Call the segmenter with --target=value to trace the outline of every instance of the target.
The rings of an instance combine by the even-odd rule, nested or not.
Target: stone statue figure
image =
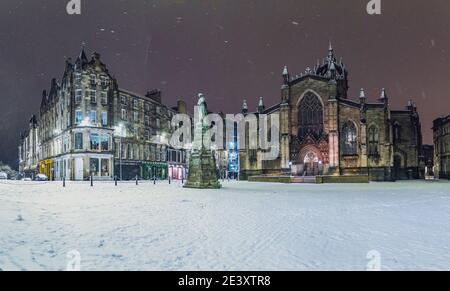
[[[197,113],[198,120],[195,126],[194,147],[190,154],[188,178],[184,186],[186,188],[209,189],[218,189],[222,187],[218,180],[217,167],[214,154],[208,147],[204,147],[203,140],[204,135],[210,126],[205,122],[205,118],[208,114],[206,101],[203,94],[198,94]]]
[[[208,114],[208,108],[206,104],[205,96],[204,97],[202,93],[198,94],[198,100],[197,104],[198,110],[198,119],[200,123],[201,121],[202,127],[204,129],[209,126],[205,123],[205,118]]]

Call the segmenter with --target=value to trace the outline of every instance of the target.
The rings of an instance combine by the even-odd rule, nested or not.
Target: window
[[[306,135],[311,134],[317,138],[322,134],[323,130],[323,108],[321,103],[319,99],[314,93],[308,92],[302,99],[299,106],[298,114],[299,130],[298,134],[300,138],[304,138]]]
[[[99,159],[95,158],[90,158],[90,169],[91,173],[95,176],[98,175],[99,169]]]
[[[161,151],[161,161],[166,161],[167,155],[166,147],[164,146],[162,146]]]
[[[401,141],[401,130],[402,130],[400,125],[397,122],[396,125],[395,123],[393,127],[394,141],[396,143],[400,143]]]
[[[96,91],[95,90],[91,90],[90,93],[90,99],[91,103],[97,103]]]
[[[150,105],[147,103],[145,103],[145,111],[148,111],[146,112],[150,111]]]
[[[91,146],[91,150],[99,150],[100,139],[98,134],[91,134],[90,136]]]
[[[159,114],[161,113],[161,109],[158,105],[156,108],[156,113]]]
[[[139,112],[135,111],[134,114],[134,122],[139,122]]]
[[[150,160],[151,160],[155,161],[156,159],[156,146],[152,144],[151,146],[150,144]]]
[[[379,135],[378,128],[374,126],[371,126],[368,131],[368,147],[369,145],[368,152],[369,156],[379,156],[379,148],[378,150],[379,144]]]
[[[83,115],[81,110],[76,110],[75,115],[75,124],[79,125],[82,121],[83,119]]]
[[[125,95],[121,95],[121,103],[125,105],[127,104],[127,97]]]
[[[103,91],[99,94],[101,94],[101,102],[103,105],[107,105],[108,103],[108,99],[107,92]]]
[[[134,106],[136,109],[139,105],[139,100],[138,99],[134,99]]]
[[[75,149],[78,150],[82,150],[83,148],[83,134],[81,133],[75,133]]]
[[[161,151],[161,148],[158,146],[157,145],[156,152],[156,161],[160,161],[161,159],[160,160],[161,156],[160,158]]]
[[[82,100],[82,91],[81,89],[77,89],[75,92],[75,102],[76,104],[80,104]]]
[[[156,120],[156,127],[159,128],[160,128],[160,120],[158,117]]]
[[[96,123],[97,121],[97,112],[95,111],[90,111],[89,118],[91,122],[92,123]]]
[[[107,126],[108,124],[108,116],[106,111],[103,111],[101,114],[101,122],[102,126]]]
[[[133,153],[132,146],[130,143],[127,147],[127,155],[128,159],[133,159]]]
[[[103,87],[107,87],[108,85],[108,81],[107,77],[103,76],[101,78],[101,86]]]
[[[144,118],[145,126],[150,126],[150,120],[148,115],[145,115]]]
[[[150,131],[149,130],[145,130],[144,138],[146,141],[150,140]]]
[[[149,158],[149,149],[146,147],[145,146],[143,150],[144,152],[144,160],[147,160],[148,162]]]
[[[95,86],[97,82],[97,78],[95,74],[91,74],[90,78],[90,82],[92,86]]]
[[[81,82],[82,78],[82,77],[81,73],[75,73],[75,81],[77,82]]]
[[[121,112],[121,119],[123,120],[127,120],[127,113],[126,109],[122,109]]]
[[[357,133],[355,124],[351,121],[349,121],[344,124],[342,132],[342,144],[343,154],[346,155],[357,155]]]
[[[127,156],[126,155],[127,151],[126,153],[126,145],[122,143],[121,142],[121,147],[120,152],[121,158],[126,159]]]
[[[109,160],[107,159],[101,159],[101,176],[102,176],[106,177],[109,176]]]
[[[104,151],[108,151],[109,149],[109,136],[107,135],[102,135],[101,138],[101,150]]]

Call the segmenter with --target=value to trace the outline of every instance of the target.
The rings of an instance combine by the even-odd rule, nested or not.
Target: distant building
[[[434,162],[436,170],[439,174],[439,178],[450,178],[450,114],[449,116],[436,119],[433,123],[433,128],[434,150]]]
[[[137,176],[143,179],[166,179],[173,171],[169,171],[170,165],[176,164],[177,172],[173,177],[180,178],[184,177],[186,151],[169,149],[168,141],[172,128],[170,122],[173,116],[177,111],[162,104],[160,91],[154,90],[143,96],[119,88],[117,80],[110,73],[101,61],[99,53],[94,53],[89,61],[83,49],[74,63],[68,58],[61,82],[53,79],[48,93],[43,91],[39,117],[32,116],[29,128],[21,137],[19,148],[20,171],[26,175],[33,176],[37,173],[45,174],[52,180],[65,178],[72,180],[87,180],[91,175],[96,179],[111,179],[115,176],[133,180]]]
[[[283,71],[280,103],[266,108],[261,98],[255,114],[279,114],[280,128],[280,157],[272,161],[261,160],[261,150],[249,149],[240,152],[240,176],[244,179],[250,176],[267,175],[315,176],[320,175],[340,176],[345,175],[369,175],[371,180],[388,181],[423,177],[424,170],[420,164],[422,145],[421,123],[415,103],[410,101],[404,109],[398,110],[391,108],[390,97],[384,88],[376,101],[369,101],[363,89],[359,91],[359,100],[349,99],[348,71],[343,61],[336,58],[334,50],[330,45],[327,56],[313,67],[308,67],[302,75],[291,76],[286,66]],[[246,102],[244,102],[242,114],[250,114]]]
[[[422,152],[423,162],[424,166],[428,168],[428,169],[432,169],[434,165],[434,146],[432,145],[423,145],[422,148]]]

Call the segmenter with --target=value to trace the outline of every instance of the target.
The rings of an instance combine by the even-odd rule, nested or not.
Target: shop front
[[[145,180],[151,180],[155,178],[158,180],[164,180],[168,178],[168,167],[167,163],[161,162],[142,162],[141,169],[141,177]]]
[[[173,180],[181,180],[186,179],[186,170],[184,166],[182,165],[175,165],[171,164],[173,165],[169,165],[168,172],[169,177]]]
[[[53,180],[54,177],[53,172],[54,174],[53,164],[53,160],[49,159],[48,159],[40,162],[39,163],[39,174],[43,174],[47,176],[50,181]]]

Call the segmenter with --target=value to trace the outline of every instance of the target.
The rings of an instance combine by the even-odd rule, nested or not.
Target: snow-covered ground
[[[156,186],[151,183],[142,183],[138,186],[128,183],[114,187],[113,183],[97,182],[92,189],[88,183],[69,182],[65,189],[60,183],[0,182],[0,268],[4,270],[65,270],[73,250],[79,251],[82,270],[334,270],[365,270],[369,262],[368,253],[380,255],[382,270],[450,269],[450,182],[410,182],[339,185],[293,185],[240,182],[225,182],[222,190],[203,190],[183,189],[180,183],[159,182]]]

